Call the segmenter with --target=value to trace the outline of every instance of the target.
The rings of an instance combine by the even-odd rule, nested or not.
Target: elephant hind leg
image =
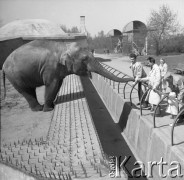
[[[16,90],[21,94],[22,94],[27,101],[32,111],[42,111],[43,109],[43,105],[40,105],[37,99],[36,94],[36,88],[30,87],[26,85],[28,84],[24,83],[23,79],[20,78],[22,77],[17,76],[13,74],[14,75],[8,76],[7,74],[7,77]]]
[[[36,88],[32,88],[28,87],[27,88],[18,86],[17,84],[13,83],[12,83],[16,90],[21,94],[22,94],[27,101],[32,111],[42,111],[43,109],[43,105],[40,105],[37,99],[36,94]]]
[[[37,99],[36,94],[36,88],[25,88],[21,91],[23,92],[21,93],[25,98],[29,104],[30,107],[32,111],[42,111],[43,109],[43,105],[40,105]]]

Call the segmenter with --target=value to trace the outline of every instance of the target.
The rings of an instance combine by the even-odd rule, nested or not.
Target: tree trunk
[[[157,56],[160,55],[159,42],[157,41],[155,41],[155,49],[156,47],[155,51],[156,49],[156,54]]]

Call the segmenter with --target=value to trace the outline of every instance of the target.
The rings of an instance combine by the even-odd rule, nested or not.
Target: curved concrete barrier
[[[178,179],[183,179],[184,169],[184,142],[182,142],[184,129],[184,126],[178,126],[176,132],[179,132],[182,137],[176,136],[177,145],[171,146],[170,134],[171,134],[171,126],[163,126],[159,128],[153,128],[153,122],[152,117],[148,115],[140,116],[139,110],[130,106],[129,100],[123,99],[122,95],[117,93],[104,79],[104,78],[94,73],[92,75],[92,82],[102,99],[110,113],[115,122],[118,123],[122,131],[122,135],[131,149],[137,159],[143,166],[144,171],[148,178],[152,178],[157,180],[162,178],[166,176],[164,179],[170,180],[172,176]],[[163,172],[160,171],[163,170]]]

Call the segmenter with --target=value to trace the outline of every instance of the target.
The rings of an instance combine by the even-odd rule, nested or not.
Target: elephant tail
[[[6,91],[5,78],[5,73],[3,69],[2,70],[3,75],[2,73],[3,78],[3,82],[4,92],[4,100],[6,97]]]

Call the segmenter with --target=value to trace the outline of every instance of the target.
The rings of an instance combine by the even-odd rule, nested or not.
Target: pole
[[[148,55],[148,37],[146,35],[145,42],[145,52],[146,50],[145,54]]]

